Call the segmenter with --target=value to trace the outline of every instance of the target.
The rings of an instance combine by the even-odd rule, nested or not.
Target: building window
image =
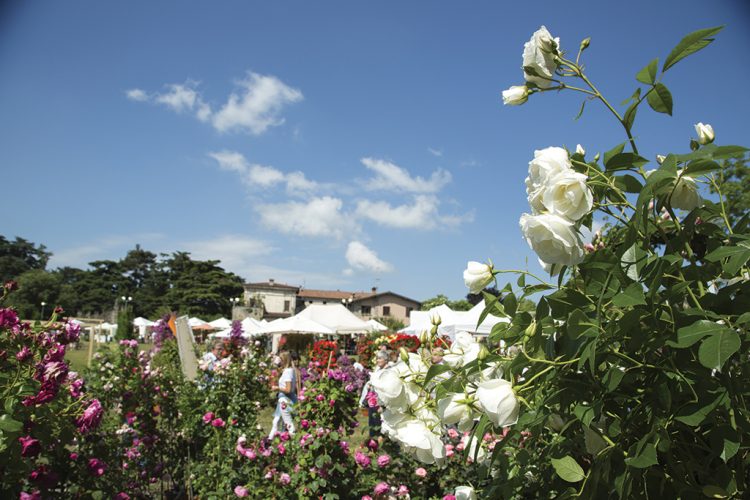
[[[371,313],[371,306],[367,305],[362,305],[360,311],[361,314],[364,315],[370,315]]]
[[[285,300],[284,303],[284,312],[289,312],[290,308],[290,302],[289,300]]]
[[[390,306],[383,306],[383,316],[387,317],[390,316],[391,311],[390,310]]]

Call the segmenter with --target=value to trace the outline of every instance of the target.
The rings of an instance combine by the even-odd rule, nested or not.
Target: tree
[[[16,279],[26,271],[38,269],[44,270],[52,254],[46,250],[45,245],[37,245],[17,236],[14,241],[7,240],[4,236],[0,236],[0,279],[2,283],[12,279]]]
[[[718,174],[716,181],[716,185],[710,185],[711,192],[716,194],[718,193],[717,186],[726,199],[726,205],[727,215],[731,224],[734,225],[742,219],[750,214],[750,167],[747,166],[747,158],[744,155],[725,160],[721,164],[721,169]]]
[[[473,306],[481,302],[484,298],[483,293],[479,293],[475,294],[469,292],[466,296],[466,300]],[[501,296],[501,292],[494,286],[488,287],[483,290],[483,292],[491,294],[497,297]]]
[[[422,301],[422,311],[427,311],[433,308],[444,304],[456,311],[469,311],[474,306],[468,300],[464,299],[453,301],[443,294],[439,294],[436,296]]]
[[[18,291],[11,296],[10,303],[18,312],[20,317],[26,319],[48,319],[52,311],[58,304],[61,286],[59,276],[41,269],[34,269],[25,272],[18,277]],[[45,310],[42,316],[42,309]],[[41,306],[43,301],[45,305]]]
[[[180,313],[190,315],[213,315],[230,314],[231,306],[227,298],[243,294],[244,290],[241,277],[226,271],[218,265],[220,261],[216,260],[200,261],[191,259],[189,252],[176,252],[164,262],[169,286],[169,290],[166,295],[166,300],[171,309]]]

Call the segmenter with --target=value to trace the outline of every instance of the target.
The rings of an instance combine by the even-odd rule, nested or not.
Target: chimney
[[[371,292],[372,290],[373,295],[375,293],[377,293],[377,287],[372,287]]]
[[[275,282],[276,281],[272,278],[270,279],[269,280],[269,285],[273,286]]]

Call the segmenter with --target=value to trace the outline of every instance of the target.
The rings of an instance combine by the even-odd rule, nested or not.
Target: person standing
[[[296,430],[292,416],[294,404],[297,402],[298,392],[299,373],[295,365],[289,352],[284,351],[279,354],[280,364],[282,371],[278,381],[278,385],[272,385],[271,390],[278,390],[277,406],[274,415],[274,421],[268,439],[272,439],[277,432],[278,416],[282,420],[288,431],[292,436]]]
[[[370,438],[374,438],[379,433],[381,424],[381,417],[377,405],[371,405],[369,400],[371,399],[370,393],[374,393],[370,380],[363,387],[359,402],[360,407],[366,405],[368,412],[368,420],[369,434]],[[376,354],[376,366],[370,373],[371,380],[373,375],[388,368],[388,352],[380,349]]]

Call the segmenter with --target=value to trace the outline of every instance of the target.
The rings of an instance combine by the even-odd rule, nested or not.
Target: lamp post
[[[350,305],[353,300],[352,296],[348,298],[345,298],[341,299],[342,304],[346,307],[347,310],[349,310]]]
[[[232,305],[231,314],[232,320],[234,320],[235,314],[235,308],[237,307],[241,300],[242,299],[238,297],[234,297],[229,299]]]
[[[43,320],[44,320],[44,309],[46,305],[46,303],[47,302],[43,301],[41,303],[41,315],[40,319]]]
[[[133,298],[131,297],[133,296],[121,296],[121,300],[124,302],[126,306],[130,303],[132,303]]]

